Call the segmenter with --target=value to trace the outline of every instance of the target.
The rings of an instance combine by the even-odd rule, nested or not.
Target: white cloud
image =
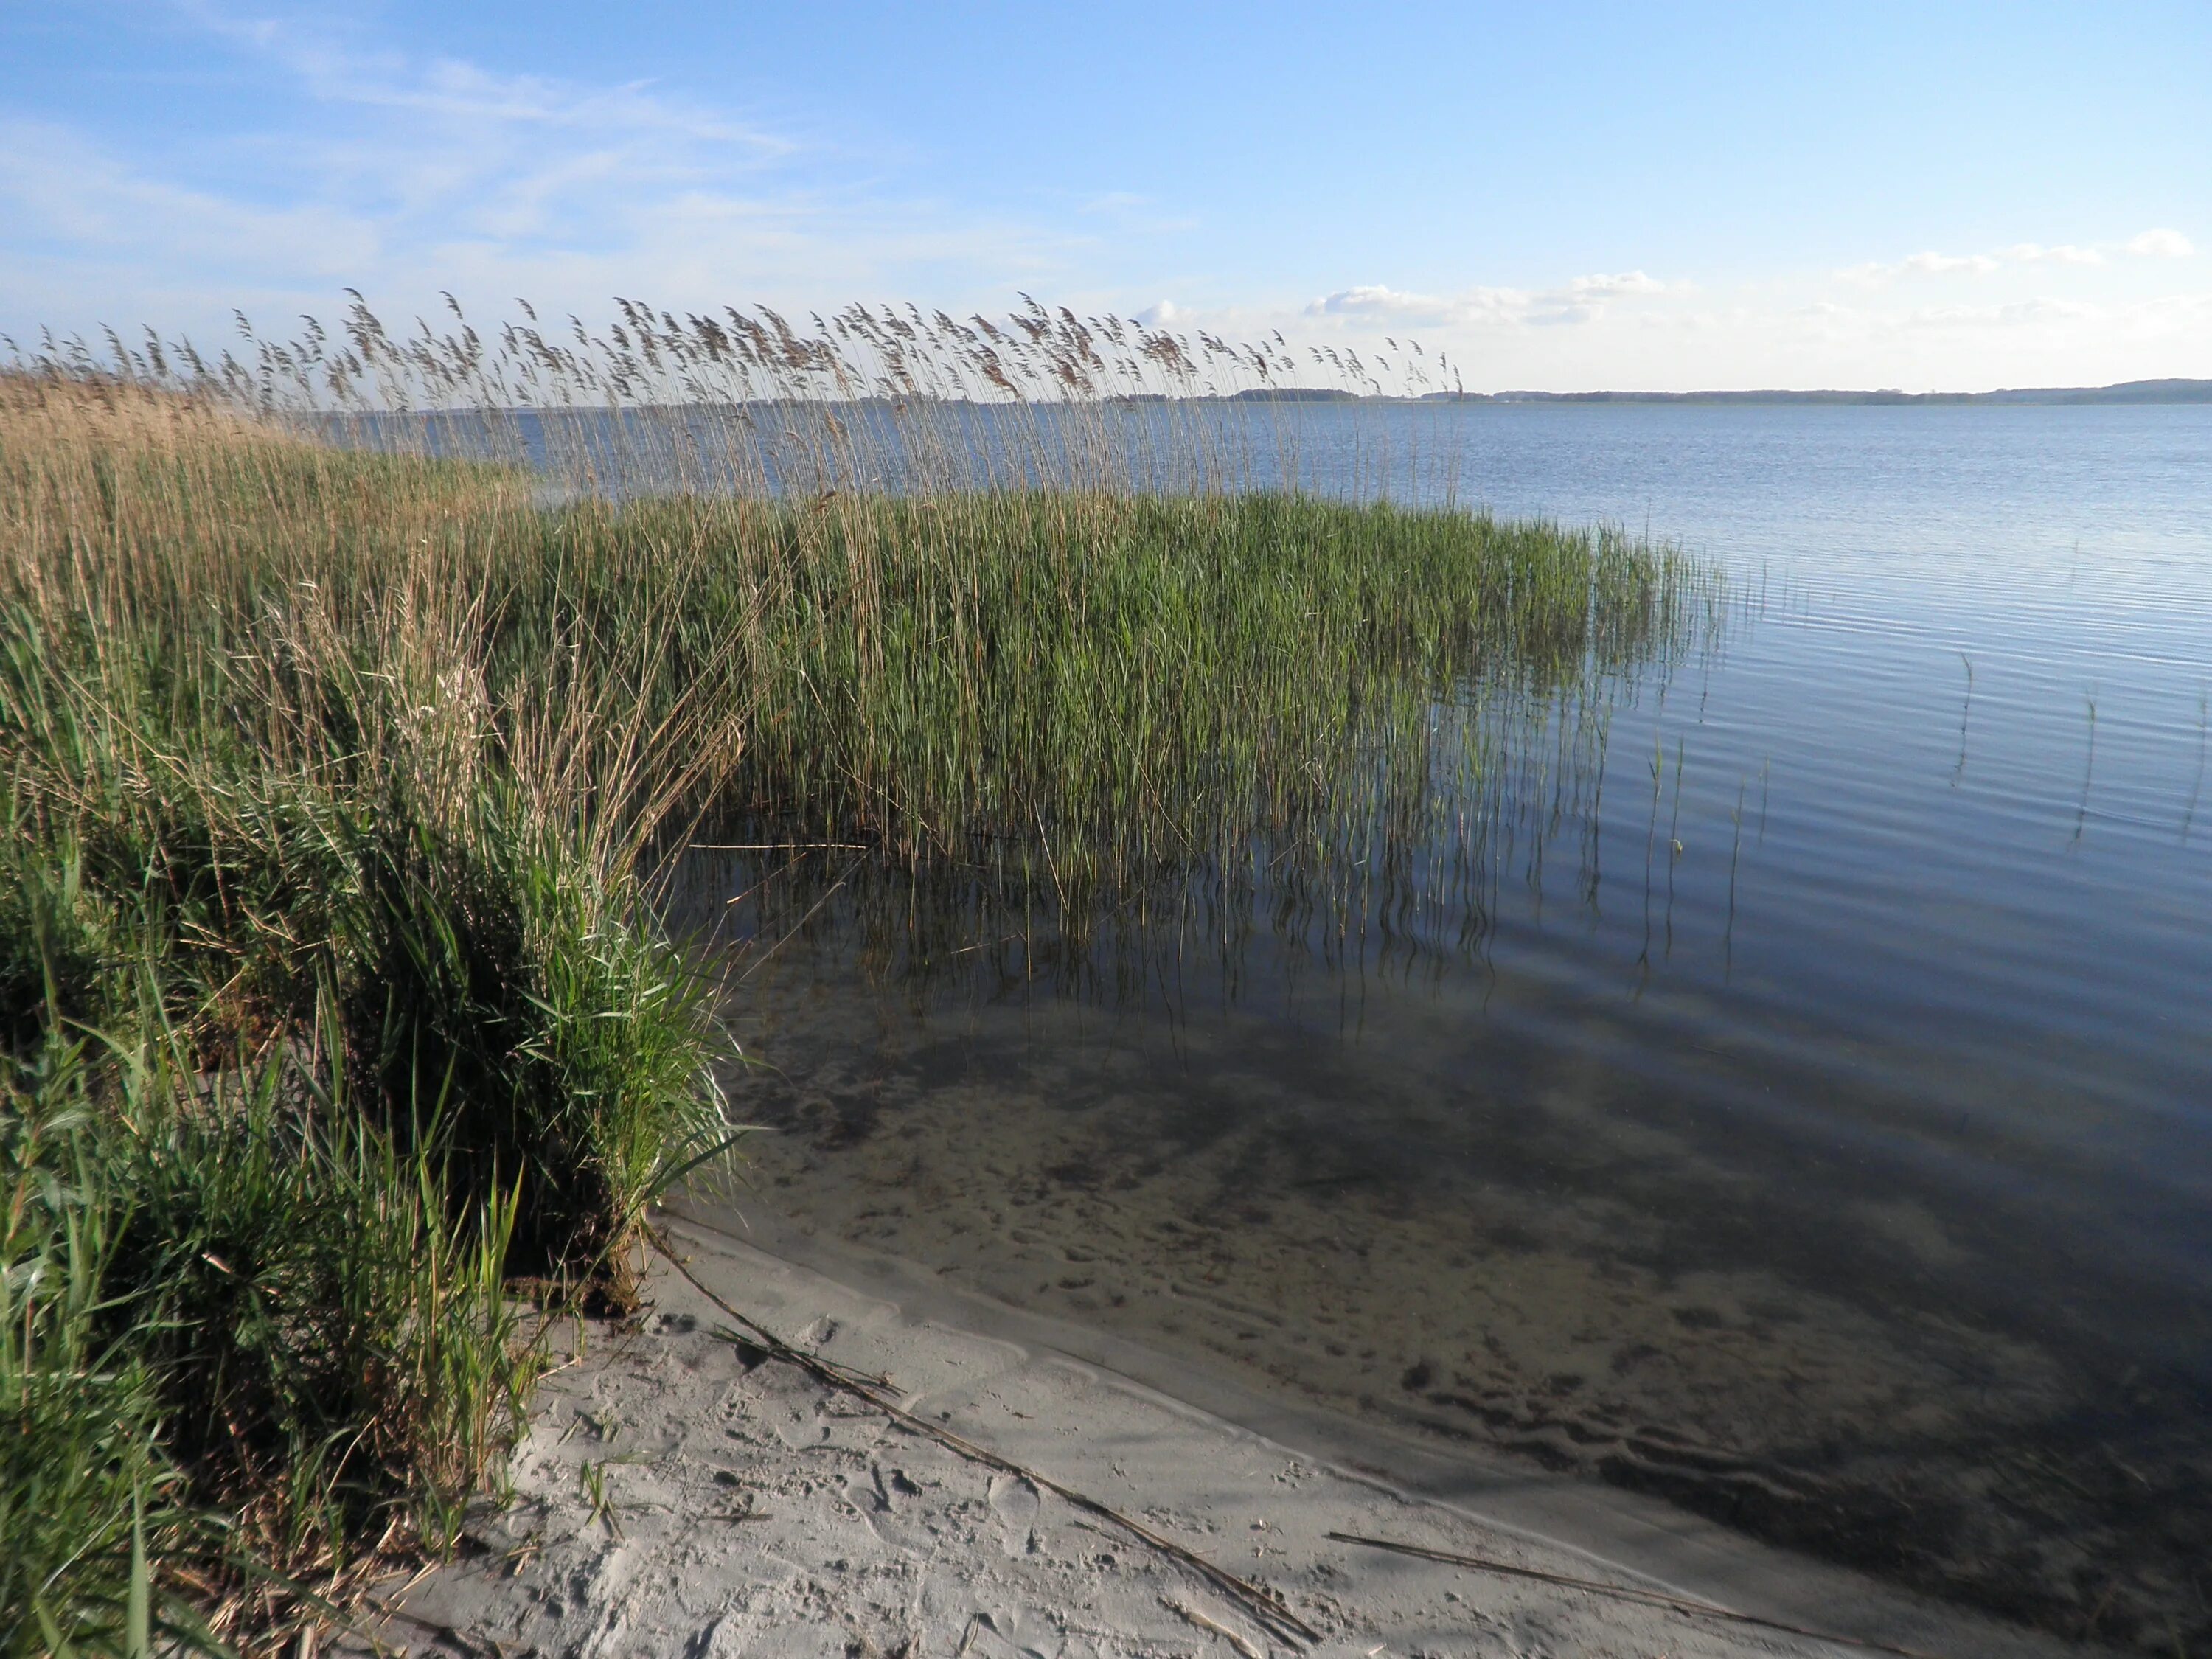
[[[1595,275],[1575,277],[1569,285],[1569,292],[1577,296],[1595,301],[1626,295],[1657,294],[1667,291],[1668,285],[1638,270],[1616,275]]]
[[[1338,291],[1310,303],[1304,310],[1308,317],[1434,324],[1558,325],[1586,323],[1601,313],[1612,301],[1668,293],[1671,286],[1641,270],[1577,276],[1559,288],[1535,290],[1478,285],[1446,296],[1400,291],[1381,284],[1360,285]]]
[[[1933,251],[1925,251],[1891,262],[1867,262],[1835,273],[1839,279],[1863,287],[1883,287],[1906,277],[1988,276],[2001,269],[2000,262],[1992,256],[1952,255]]]
[[[2008,262],[2025,264],[2051,264],[2086,266],[2097,266],[2106,264],[2106,255],[2097,248],[2071,245],[2045,246],[2027,241],[2002,250],[1998,257]]]
[[[1930,251],[1909,256],[1902,263],[1906,269],[1923,274],[1941,274],[1956,271],[1968,271],[1977,275],[1987,273],[1997,269],[1997,261],[1987,256],[1948,256]]]
[[[2105,266],[2115,252],[2146,258],[2183,258],[2195,252],[2190,239],[2172,228],[2154,228],[2124,241],[2089,245],[2023,242],[1989,252],[1955,255],[1933,251],[1918,252],[1893,262],[1866,262],[1836,272],[1837,278],[1860,286],[1879,286],[1908,276],[1990,275],[2008,265],[2056,264],[2084,267]]]
[[[376,227],[342,209],[310,202],[287,208],[270,208],[145,176],[63,127],[43,122],[0,119],[0,200],[14,206],[15,239],[60,240],[94,252],[160,249],[179,264],[282,254],[282,266],[296,274],[335,278],[378,258],[381,245]]]
[[[1431,382],[1489,391],[1531,386],[1560,390],[1773,386],[1975,390],[2008,386],[2093,386],[2134,379],[2212,375],[2212,289],[2143,294],[2122,280],[2123,252],[2101,243],[2102,265],[2049,257],[2007,260],[2017,277],[2064,275],[2068,287],[2045,295],[1982,287],[1977,278],[1933,279],[1850,291],[1814,281],[1771,280],[1724,288],[1585,283],[1584,294],[1623,285],[1634,295],[1577,309],[1572,281],[1551,289],[1489,289],[1447,295],[1373,284],[1343,289],[1289,313],[1205,313],[1205,325],[1219,331],[1255,333],[1278,326],[1293,341],[1355,349],[1370,364],[1386,334],[1415,331],[1431,356],[1444,353],[1450,366]]]
[[[1402,318],[1419,320],[1440,319],[1453,309],[1455,302],[1437,297],[1401,292],[1382,285],[1361,285],[1341,290],[1315,301],[1306,308],[1309,315],[1360,316],[1379,318]]]
[[[463,60],[441,58],[419,64],[398,52],[363,48],[350,30],[327,19],[245,17],[211,0],[179,0],[178,9],[204,31],[283,67],[319,100],[377,107],[438,118],[591,131],[658,132],[684,140],[750,149],[768,155],[786,155],[796,147],[787,137],[768,133],[724,112],[674,99],[642,82],[595,88],[545,76],[501,74]]]
[[[2190,239],[2177,230],[2161,228],[2147,230],[2125,243],[2126,251],[2141,257],[2159,258],[2187,258],[2194,255],[2195,248]]]
[[[2014,328],[2030,324],[2095,322],[2109,317],[2110,309],[2086,302],[2038,298],[2008,303],[1981,307],[1935,307],[1920,308],[1905,313],[1902,320],[1906,326],[1916,328]]]

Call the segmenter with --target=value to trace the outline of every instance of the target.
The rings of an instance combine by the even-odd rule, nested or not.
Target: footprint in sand
[[[1001,1524],[1001,1544],[1006,1556],[1018,1559],[1031,1553],[1034,1548],[1034,1525],[1041,1505],[1038,1490],[1024,1477],[1003,1474],[994,1478],[989,1487],[989,1501]]]
[[[845,1497],[857,1509],[878,1540],[892,1551],[910,1554],[927,1553],[931,1541],[927,1530],[918,1528],[902,1514],[906,1500],[921,1496],[921,1489],[901,1470],[874,1464],[866,1477],[854,1480],[846,1486]]]
[[[684,1650],[687,1659],[842,1659],[860,1648],[842,1628],[819,1624],[799,1624],[781,1617],[759,1620],[749,1615],[730,1614],[696,1633]]]

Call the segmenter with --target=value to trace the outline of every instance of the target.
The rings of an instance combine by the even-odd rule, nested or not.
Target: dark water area
[[[1372,406],[1302,409],[1289,467],[1310,487],[1364,489],[1396,471],[1409,493],[1672,538],[1725,566],[1740,601],[1714,648],[1610,684],[1590,774],[1564,797],[1553,774],[1504,784],[1484,876],[1453,903],[1375,908],[1333,930],[1263,888],[1234,939],[1178,937],[1136,974],[1071,975],[1065,957],[997,937],[900,950],[913,890],[856,878],[842,855],[696,854],[685,891],[733,965],[732,1019],[755,1065],[733,1081],[738,1114],[783,1131],[757,1139],[751,1206],[832,1238],[921,1260],[980,1293],[1119,1329],[1240,1377],[1422,1431],[1502,1445],[2059,1630],[2173,1650],[2212,1644],[2212,408]]]

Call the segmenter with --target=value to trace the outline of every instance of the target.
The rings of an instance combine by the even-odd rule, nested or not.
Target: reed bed
[[[163,1641],[266,1649],[342,1605],[395,1556],[449,1548],[523,1418],[544,1309],[628,1305],[651,1200],[729,1149],[714,981],[656,921],[691,846],[837,847],[845,879],[963,892],[963,927],[1041,916],[1067,951],[1141,933],[1165,894],[1227,926],[1268,890],[1346,910],[1389,868],[1415,893],[1480,866],[1483,792],[1620,670],[1696,647],[1718,615],[1712,574],[1674,551],[1616,535],[1297,492],[1300,473],[1297,403],[1222,401],[1300,372],[1280,342],[1246,348],[1031,308],[1001,325],[853,310],[801,333],[768,313],[682,319],[631,306],[614,330],[554,345],[528,319],[484,343],[465,323],[397,341],[369,315],[213,362],[185,343],[46,343],[0,380],[0,1653],[143,1651]]]

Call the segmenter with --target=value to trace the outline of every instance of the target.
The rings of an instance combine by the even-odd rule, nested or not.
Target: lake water
[[[1377,1419],[1507,1447],[2040,1623],[2161,1646],[2212,1638],[2212,793],[2205,775],[2212,665],[2212,407],[1456,406],[1300,411],[1302,475],[1324,489],[1389,456],[1424,457],[1419,477],[1500,512],[1645,527],[1723,562],[1741,600],[1711,652],[1614,688],[1597,787],[1507,810],[1476,909],[1376,915],[1339,950],[1294,918],[1258,916],[1230,972],[1208,967],[1078,995],[1004,967],[920,985],[902,975],[846,891],[770,956],[748,891],[781,868],[725,857],[695,866],[693,895],[748,954],[732,1015],[757,1067],[735,1085],[740,1114],[785,1131],[757,1141],[752,1207],[805,1230],[925,1262],[976,1292],[1115,1329],[1237,1376]]]

